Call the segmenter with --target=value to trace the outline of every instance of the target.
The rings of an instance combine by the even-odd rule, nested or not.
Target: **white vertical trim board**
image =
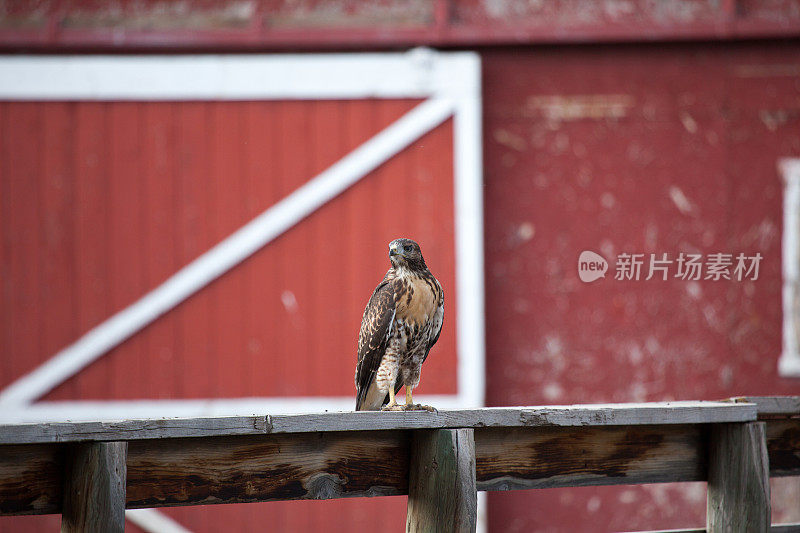
[[[783,320],[783,346],[779,364],[779,375],[787,377],[800,377],[800,344],[797,339],[800,334],[800,302],[797,297],[800,292],[800,158],[787,158],[780,161],[778,167],[784,181],[784,195],[782,249],[782,267],[783,279],[782,298]]]
[[[457,100],[454,122],[454,158],[455,178],[454,183],[456,214],[455,228],[457,267],[457,282],[459,301],[467,299],[467,303],[458,307],[457,342],[457,351],[475,364],[458,365],[458,392],[468,391],[471,396],[466,403],[477,406],[484,405],[485,386],[484,349],[485,344],[484,333],[483,214],[482,146],[481,119],[480,68],[469,69],[465,64],[464,70],[470,78],[465,80],[464,88],[471,88],[472,93],[463,93]]]
[[[75,417],[127,418],[133,410],[140,416],[197,416],[210,413],[247,414],[257,411],[301,412],[339,409],[352,404],[352,397],[182,400],[114,402],[33,402],[287,230],[447,118],[454,117],[454,192],[456,243],[458,394],[430,398],[430,402],[445,407],[483,406],[484,386],[484,328],[480,62],[478,55],[470,52],[442,53],[418,48],[407,53],[214,56],[30,56],[0,57],[0,100],[115,100],[254,99],[389,98],[409,97],[426,99],[394,123],[170,277],[166,282],[90,331],[37,368],[0,391],[0,419],[56,420]]]

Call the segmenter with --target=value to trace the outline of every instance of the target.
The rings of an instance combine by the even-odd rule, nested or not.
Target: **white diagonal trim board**
[[[191,533],[191,530],[184,527],[167,515],[154,509],[129,509],[125,511],[126,519],[146,531],[152,533]]]
[[[349,187],[391,157],[453,114],[455,101],[444,97],[434,97],[420,104],[382,131],[183,268],[159,286],[128,307],[110,317],[28,374],[21,377],[0,392],[0,407],[20,406],[34,401],[108,351],[116,346],[249,256]]]

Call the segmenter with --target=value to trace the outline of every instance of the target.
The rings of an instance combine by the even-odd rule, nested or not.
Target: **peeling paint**
[[[402,2],[386,2],[382,1],[364,2],[352,2],[345,0],[337,0],[321,2],[310,0],[297,0],[288,3],[284,8],[266,10],[265,23],[269,28],[281,29],[298,28],[373,28],[378,27],[407,28],[422,27],[434,21],[434,3],[423,0],[409,0]]]
[[[606,209],[612,209],[616,204],[616,200],[613,194],[609,192],[606,192],[601,195],[600,200],[601,205]]]
[[[104,28],[120,31],[134,30],[138,31],[182,29],[226,29],[244,28],[250,26],[256,11],[256,2],[252,0],[230,2],[203,9],[198,8],[195,3],[183,0],[174,2],[158,2],[146,4],[134,3],[127,5],[115,3],[108,4],[104,9],[76,9],[69,12],[60,20],[60,27],[71,29],[81,29]]]
[[[545,398],[550,402],[555,402],[562,398],[564,393],[563,387],[557,383],[549,383],[544,386],[542,392]]]
[[[750,64],[736,65],[734,68],[734,75],[743,78],[783,77],[784,76],[789,77],[800,76],[800,64],[789,63],[791,64]]]
[[[792,121],[795,121],[800,116],[800,112],[793,110],[787,110],[783,109],[775,110],[769,110],[763,109],[759,111],[759,118],[768,130],[774,132],[780,127]]]
[[[553,122],[571,121],[585,119],[618,119],[626,116],[635,103],[634,99],[631,95],[619,94],[596,94],[594,95],[559,96],[532,96],[527,99],[526,110],[528,115],[541,115]]]
[[[535,233],[535,228],[533,224],[529,222],[523,222],[517,229],[517,237],[522,241],[529,241],[534,237]]]
[[[523,151],[527,149],[527,144],[524,138],[511,132],[506,129],[496,129],[493,133],[493,138],[497,143],[517,151]]]
[[[293,292],[289,290],[284,290],[281,294],[281,301],[286,311],[292,314],[297,313],[299,307],[295,296]]]
[[[672,185],[669,189],[669,196],[673,203],[682,214],[691,214],[694,210],[693,206],[679,186]]]
[[[682,111],[680,114],[680,120],[686,131],[692,134],[696,133],[698,129],[698,125],[694,118],[686,111]]]

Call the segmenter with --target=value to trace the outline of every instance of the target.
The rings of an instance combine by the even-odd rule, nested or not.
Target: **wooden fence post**
[[[769,477],[769,462],[766,445],[765,422],[712,424],[709,445],[708,497],[707,502],[707,532],[712,533],[746,531],[754,533],[770,531],[771,511]]]
[[[61,532],[123,532],[125,527],[125,515],[127,442],[93,442],[73,445],[69,447],[64,483]]]
[[[477,510],[476,472],[474,434],[472,429],[414,430],[412,442],[409,482],[409,492],[406,531],[410,533],[431,532],[474,532],[476,528]]]

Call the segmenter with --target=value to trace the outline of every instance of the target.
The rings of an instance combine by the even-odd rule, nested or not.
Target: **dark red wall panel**
[[[155,0],[71,0],[67,1],[43,0],[32,2],[7,2],[0,5],[0,47],[7,49],[151,49],[166,50],[185,49],[198,50],[330,49],[375,47],[450,46],[615,41],[651,41],[657,39],[728,39],[797,36],[800,31],[799,0],[730,0],[723,2],[708,0],[682,0],[676,3],[633,0],[623,3],[576,0],[560,2],[521,2],[481,0],[441,0],[421,2],[386,0],[375,2],[354,2],[346,0],[244,0],[232,3],[221,0],[188,0],[180,3]]]
[[[487,360],[487,401],[489,405],[556,404],[726,398],[739,395],[799,394],[800,381],[777,376],[781,342],[781,272],[782,186],[776,165],[779,158],[800,155],[800,89],[797,66],[800,48],[796,43],[779,44],[553,48],[530,50],[488,51],[483,54],[485,169]],[[497,531],[609,531],[701,527],[704,522],[705,492],[703,484],[567,489],[490,494],[490,529]],[[704,281],[660,280],[614,281],[614,258],[622,253],[761,253],[763,257],[758,281]],[[606,278],[587,285],[577,277],[577,258],[583,249],[601,253],[612,263]],[[786,516],[786,506],[778,505],[774,517]]]

